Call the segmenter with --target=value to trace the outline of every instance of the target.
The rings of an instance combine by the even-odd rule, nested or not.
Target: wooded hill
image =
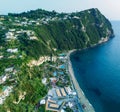
[[[87,47],[89,47],[97,43],[98,43],[101,38],[111,37],[113,36],[113,32],[111,24],[100,12],[98,9],[91,9],[79,12],[71,13],[58,13],[54,11],[51,12],[39,9],[38,10],[26,12],[19,14],[9,14],[8,17],[10,18],[14,18],[16,17],[20,19],[25,18],[36,21],[36,20],[40,20],[41,22],[41,24],[36,26],[37,25],[27,26],[29,27],[24,27],[24,29],[30,29],[34,31],[35,31],[36,35],[38,38],[38,40],[32,40],[27,41],[25,36],[22,36],[22,38],[19,38],[22,45],[21,46],[21,50],[25,50],[27,54],[33,57],[37,58],[41,55],[49,54],[52,52],[54,52],[54,49],[61,50],[81,49]]]

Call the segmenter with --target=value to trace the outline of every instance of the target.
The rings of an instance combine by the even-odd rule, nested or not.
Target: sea
[[[95,110],[95,112],[120,112],[120,21],[111,21],[112,26],[114,31],[115,37],[111,39],[107,42],[102,44],[95,47],[90,48],[72,53],[70,57],[75,75],[76,78],[79,84],[89,101],[93,106]]]

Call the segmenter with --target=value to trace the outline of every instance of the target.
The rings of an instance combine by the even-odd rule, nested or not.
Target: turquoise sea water
[[[89,49],[73,53],[71,56],[71,59],[76,78],[78,81],[80,86],[83,90],[88,99],[95,109],[96,112],[120,112],[120,22],[118,21],[114,22],[113,21],[112,24],[115,34],[115,38],[112,39],[106,43],[103,44],[95,47],[93,48],[89,48]]]

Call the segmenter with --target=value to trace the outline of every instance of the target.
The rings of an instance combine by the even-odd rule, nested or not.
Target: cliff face
[[[100,12],[98,9],[91,9],[80,12],[72,13],[58,13],[54,11],[50,12],[43,10],[37,9],[39,10],[34,11],[30,11],[25,13],[17,14],[9,14],[8,17],[15,18],[19,18],[21,21],[23,18],[26,23],[26,24],[20,27],[26,30],[29,30],[27,29],[34,31],[37,38],[36,40],[30,40],[26,41],[26,40],[23,36],[22,40],[20,37],[19,39],[22,44],[20,49],[25,51],[29,56],[37,56],[37,58],[41,55],[48,54],[57,50],[66,50],[83,48],[88,47],[100,42],[102,40],[100,39],[108,38],[113,36],[113,32],[111,24]],[[31,25],[30,23],[31,21]]]
[[[53,40],[53,43],[55,43],[55,45],[53,44],[50,45],[54,45],[54,47],[61,50],[66,49],[82,48],[93,45],[94,44],[98,43],[98,41],[102,38],[111,37],[113,33],[111,25],[109,21],[96,9],[91,9],[89,10],[88,10],[76,13],[72,13],[67,16],[67,18],[63,17],[64,18],[60,21],[56,21],[52,22],[48,25],[45,25],[46,29],[45,27],[44,29],[49,36],[50,38],[47,40]],[[50,42],[52,43],[52,41]],[[42,32],[41,33],[42,35]]]

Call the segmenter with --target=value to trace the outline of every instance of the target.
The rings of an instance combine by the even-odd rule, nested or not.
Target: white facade
[[[18,48],[14,48],[16,49],[7,49],[7,52],[13,53],[17,53],[18,52]]]
[[[3,90],[3,91],[0,95],[0,104],[1,106],[4,102],[7,96],[9,96],[10,92],[12,92],[12,88],[14,88],[12,86],[8,86],[8,88],[7,86],[5,90]]]
[[[46,102],[44,99],[40,101],[40,104],[45,104]]]
[[[47,79],[48,78],[43,78],[42,81],[42,83],[46,85]]]
[[[12,72],[14,67],[9,67],[11,68],[7,68],[6,67],[5,72]]]

